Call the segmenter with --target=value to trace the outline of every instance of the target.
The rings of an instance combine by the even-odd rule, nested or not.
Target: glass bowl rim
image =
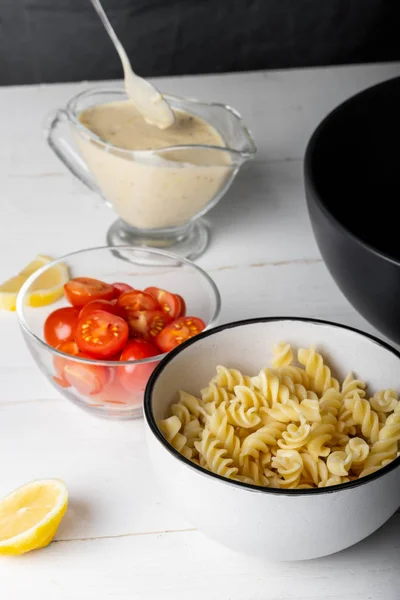
[[[33,282],[44,272],[60,263],[64,262],[68,259],[87,252],[103,251],[105,250],[114,251],[140,251],[168,258],[185,265],[195,271],[204,280],[208,283],[211,289],[215,303],[215,307],[213,315],[203,331],[210,329],[215,325],[219,316],[221,308],[221,298],[220,293],[213,279],[209,276],[207,272],[193,262],[187,259],[166,251],[153,248],[144,248],[140,246],[124,245],[126,246],[99,246],[82,249],[64,255],[48,263],[36,271],[25,281],[20,290],[17,297],[16,310],[19,323],[24,332],[46,350],[50,351],[53,355],[83,364],[91,364],[110,367],[125,366],[149,363],[162,360],[168,353],[168,352],[147,358],[137,360],[123,361],[110,361],[84,358],[64,353],[51,346],[43,339],[35,334],[31,329],[24,316],[24,302],[26,294]]]
[[[248,147],[246,151],[242,151],[227,147],[202,144],[192,144],[168,146],[154,150],[130,150],[122,148],[106,142],[82,124],[77,117],[76,112],[76,104],[82,97],[104,93],[121,94],[126,96],[125,90],[121,87],[100,87],[92,87],[76,94],[67,102],[66,108],[62,110],[67,117],[74,125],[79,133],[93,141],[103,146],[107,151],[114,150],[123,154],[143,156],[157,154],[161,152],[181,150],[197,148],[198,149],[210,149],[228,153],[234,156],[238,156],[242,159],[253,157],[257,153],[257,148],[251,132],[247,128],[241,115],[236,109],[227,104],[201,101],[193,98],[176,96],[171,94],[162,94],[167,100],[178,101],[184,101],[190,104],[196,104],[202,106],[215,107],[223,109],[229,112],[238,120],[247,140]]]

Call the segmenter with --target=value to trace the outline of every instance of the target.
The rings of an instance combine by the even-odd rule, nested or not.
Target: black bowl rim
[[[203,332],[188,340],[170,352],[162,359],[149,378],[145,391],[144,400],[144,415],[151,432],[170,454],[190,468],[196,471],[201,475],[218,480],[224,484],[263,494],[294,496],[301,496],[337,493],[341,491],[349,491],[372,482],[387,474],[400,465],[400,457],[398,457],[388,465],[365,477],[349,482],[323,488],[297,489],[268,488],[229,479],[209,471],[187,459],[168,443],[156,423],[152,408],[152,392],[158,378],[167,366],[176,356],[201,339],[217,334],[226,329],[260,323],[282,321],[289,321],[306,322],[319,325],[325,325],[353,332],[367,338],[385,349],[400,359],[400,353],[385,342],[374,336],[352,327],[324,320],[310,318],[289,316],[287,317],[266,317],[243,320],[227,323]]]
[[[304,160],[304,175],[306,186],[306,196],[307,194],[307,186],[312,194],[314,200],[325,215],[333,224],[345,233],[361,246],[381,258],[400,267],[400,259],[396,259],[392,256],[380,250],[376,247],[368,243],[358,236],[334,216],[322,199],[320,194],[316,188],[310,163],[315,153],[317,145],[327,125],[337,114],[347,109],[349,105],[355,104],[360,96],[367,95],[377,88],[392,84],[395,80],[400,80],[400,76],[384,81],[369,87],[355,94],[340,104],[326,115],[314,131],[310,138],[306,148]]]

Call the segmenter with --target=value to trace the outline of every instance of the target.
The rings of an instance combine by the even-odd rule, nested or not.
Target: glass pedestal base
[[[161,233],[136,229],[130,227],[120,219],[119,219],[112,224],[107,233],[107,244],[110,246],[131,245],[146,248],[154,248],[166,250],[179,256],[191,260],[198,258],[206,250],[209,240],[209,231],[207,225],[202,219],[198,219],[194,222],[182,228],[166,231]]]

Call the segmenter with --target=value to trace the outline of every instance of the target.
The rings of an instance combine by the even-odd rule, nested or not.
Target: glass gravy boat
[[[129,244],[167,248],[181,256],[192,259],[199,256],[208,245],[208,230],[204,222],[199,218],[212,208],[229,188],[241,165],[256,154],[256,146],[240,115],[233,108],[221,104],[200,102],[195,100],[165,95],[171,107],[200,117],[216,129],[226,146],[189,145],[173,146],[155,150],[126,150],[105,142],[80,122],[79,116],[82,111],[98,105],[128,100],[124,90],[116,88],[94,88],[72,97],[64,109],[60,109],[48,119],[45,131],[48,144],[68,169],[89,188],[101,196],[120,218],[110,227],[106,239],[109,245]],[[63,122],[69,125],[68,135],[63,135],[59,127]]]

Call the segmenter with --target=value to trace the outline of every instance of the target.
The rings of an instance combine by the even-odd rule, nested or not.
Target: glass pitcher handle
[[[81,157],[73,148],[67,140],[61,136],[58,127],[61,122],[68,122],[68,117],[66,111],[61,109],[54,114],[50,115],[45,124],[45,137],[49,146],[61,161],[71,172],[76,177],[82,182],[91,190],[101,195],[99,188],[95,183],[91,174],[87,166]]]

